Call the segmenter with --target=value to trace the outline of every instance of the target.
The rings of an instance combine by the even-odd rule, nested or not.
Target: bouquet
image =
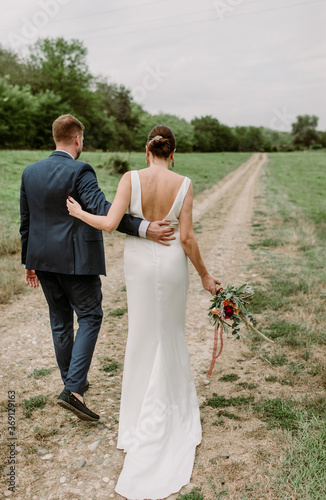
[[[247,307],[253,299],[254,292],[252,287],[246,284],[240,286],[234,285],[228,285],[225,289],[219,288],[215,293],[209,309],[209,318],[215,327],[214,336],[214,345],[212,362],[208,373],[207,378],[211,376],[215,362],[221,353],[223,348],[223,330],[227,335],[230,327],[235,340],[240,338],[240,324],[243,322],[248,333],[254,332],[260,336],[265,340],[274,343],[271,340],[254,327],[256,322],[252,314],[248,311]],[[218,336],[220,339],[220,349],[217,355]],[[227,321],[232,321],[232,325]]]

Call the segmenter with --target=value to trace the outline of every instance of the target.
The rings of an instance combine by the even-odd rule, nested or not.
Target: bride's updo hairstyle
[[[172,131],[169,127],[162,125],[158,125],[153,128],[149,134],[147,142],[147,146],[149,151],[156,157],[163,158],[168,158],[171,153],[175,150],[176,146],[176,142],[175,137]]]

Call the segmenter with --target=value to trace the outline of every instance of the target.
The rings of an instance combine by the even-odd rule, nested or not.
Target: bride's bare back
[[[141,185],[141,191],[142,209],[144,217],[151,222],[158,220],[162,220],[168,215],[184,179],[184,177],[168,170],[159,168],[152,166],[138,172]]]

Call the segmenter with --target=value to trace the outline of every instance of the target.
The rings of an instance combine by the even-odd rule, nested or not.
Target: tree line
[[[51,39],[39,39],[29,50],[28,55],[22,58],[16,53],[0,46],[0,148],[52,149],[53,145],[51,124],[60,114],[71,113],[81,120],[85,126],[85,149],[91,150],[118,151],[143,150],[149,130],[160,122],[171,127],[175,133],[179,152],[199,151],[204,152],[235,151],[271,151],[300,149],[317,145],[326,148],[326,132],[317,132],[318,117],[306,115],[297,117],[297,121],[292,125],[292,133],[251,126],[233,127],[226,126],[211,116],[195,118],[189,122],[182,118],[169,114],[152,115],[134,101],[130,89],[110,82],[104,78],[96,78],[91,74],[86,61],[87,51],[82,42],[75,40],[67,41],[63,38]]]

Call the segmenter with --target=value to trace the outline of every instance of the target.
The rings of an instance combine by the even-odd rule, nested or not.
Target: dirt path
[[[48,320],[48,312],[41,290],[33,290],[1,309],[1,398],[2,420],[6,425],[7,413],[7,391],[15,391],[16,413],[16,492],[14,497],[21,500],[62,499],[98,499],[121,498],[113,492],[123,461],[123,453],[115,449],[122,372],[112,377],[101,369],[107,357],[122,363],[127,333],[126,297],[123,274],[123,236],[117,235],[107,237],[107,278],[103,278],[104,308],[105,316],[89,376],[91,387],[87,396],[88,406],[101,414],[101,422],[97,425],[82,422],[56,406],[56,396],[61,392],[62,384],[55,362]],[[267,159],[266,154],[255,154],[245,163],[195,200],[194,217],[198,240],[204,260],[211,272],[221,279],[222,284],[252,281],[254,275],[247,267],[253,262],[249,246],[254,198],[258,193],[261,167]],[[254,435],[260,421],[251,419],[239,426],[230,425],[222,428],[212,425],[214,415],[205,407],[203,413],[203,442],[198,448],[192,480],[192,486],[201,486],[206,500],[214,500],[225,478],[230,498],[241,498],[239,492],[258,463],[257,454],[251,452],[258,447],[275,446],[265,434]],[[221,383],[217,380],[223,370],[246,373],[248,382],[258,380],[261,375],[261,367],[247,359],[240,359],[248,349],[244,343],[226,339],[223,355],[216,366],[209,387],[203,384],[210,363],[213,333],[207,315],[210,296],[201,289],[199,278],[191,268],[186,329],[187,339],[198,396],[201,403],[212,393],[221,391]],[[30,419],[24,416],[23,400],[39,395],[47,396],[48,401],[44,409],[33,409]],[[27,377],[37,368],[53,368],[48,376],[39,378]],[[231,456],[227,462],[220,455],[225,451]],[[230,391],[234,386],[223,384],[223,391]],[[4,431],[4,445],[9,435],[5,424]],[[11,496],[5,483],[3,496]],[[1,452],[6,463],[8,454]]]

